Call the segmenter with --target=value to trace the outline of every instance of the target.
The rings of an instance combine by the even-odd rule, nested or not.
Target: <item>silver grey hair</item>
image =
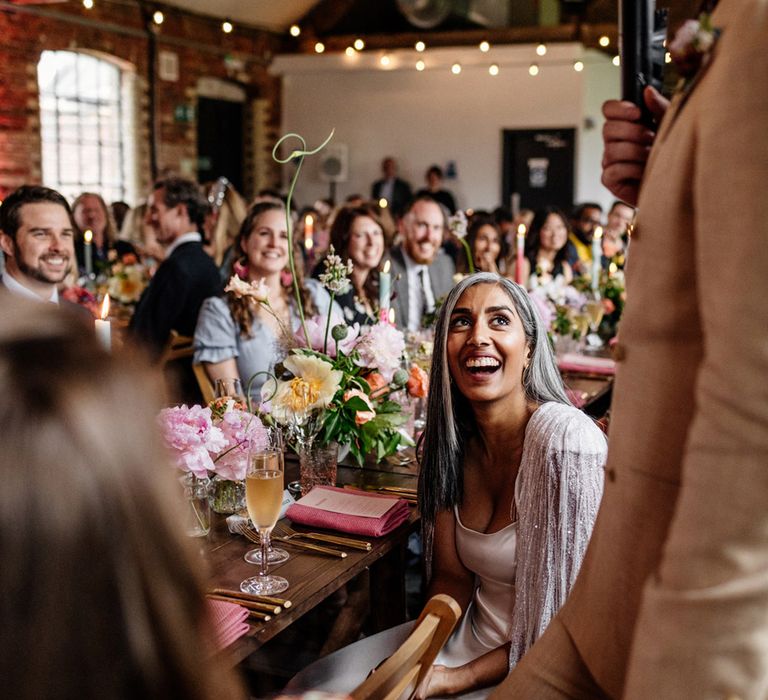
[[[480,284],[493,284],[499,286],[509,297],[521,321],[530,355],[530,362],[523,376],[523,387],[528,400],[535,403],[555,402],[570,405],[543,322],[524,288],[495,273],[481,272],[467,277],[452,289],[441,308],[437,324],[431,370],[426,423],[422,445],[419,494],[425,550],[425,562],[428,574],[431,567],[432,540],[435,520],[439,511],[453,508],[461,502],[463,491],[463,464],[466,437],[473,431],[474,419],[470,406],[451,381],[446,348],[451,315],[462,294],[471,287]]]

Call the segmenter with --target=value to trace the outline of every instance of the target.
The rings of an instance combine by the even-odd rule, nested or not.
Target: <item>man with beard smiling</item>
[[[446,216],[441,206],[429,196],[422,196],[415,199],[399,223],[402,244],[393,248],[390,253],[392,267],[394,296],[391,307],[395,310],[395,323],[400,328],[416,332],[421,326],[424,315],[436,311],[437,302],[448,293],[453,286],[454,262],[441,248],[446,226]]]
[[[70,208],[65,198],[54,190],[40,186],[24,185],[7,197],[0,208],[0,245],[5,255],[5,269],[1,278],[3,287],[12,294],[41,302],[59,303],[58,284],[64,281],[72,267],[74,259],[74,225]]]

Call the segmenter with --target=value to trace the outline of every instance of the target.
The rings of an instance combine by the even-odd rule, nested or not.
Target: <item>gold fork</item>
[[[294,542],[275,536],[270,536],[272,541],[284,542],[295,547],[331,556],[342,558],[347,558],[347,553],[333,548],[301,542]],[[255,544],[260,544],[260,539],[257,534],[251,531],[245,523],[241,522],[237,522],[234,526],[236,532]]]
[[[370,551],[372,547],[370,542],[339,536],[322,533],[311,532],[307,533],[294,531],[289,526],[280,526],[279,536],[283,540],[290,540],[296,538],[304,538],[352,548],[364,551]]]

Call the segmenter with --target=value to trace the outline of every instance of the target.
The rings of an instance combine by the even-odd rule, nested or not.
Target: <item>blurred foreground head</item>
[[[177,486],[155,435],[154,420],[160,405],[147,371],[124,358],[115,361],[99,347],[94,337],[57,309],[6,301],[0,319],[0,423],[3,433],[0,467],[0,673],[8,698],[238,698],[234,679],[214,661],[197,570],[202,567],[180,530]]]

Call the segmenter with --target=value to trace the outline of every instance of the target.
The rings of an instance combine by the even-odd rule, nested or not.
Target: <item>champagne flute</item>
[[[261,455],[276,454],[280,464],[280,471],[284,473],[284,454],[282,433],[276,427],[269,429],[269,440],[266,446],[259,453],[259,455],[252,455],[251,460],[258,459],[267,459]],[[269,564],[278,564],[283,563],[290,558],[289,552],[281,548],[273,547],[271,543],[270,533],[267,533],[268,547],[268,556],[267,560]],[[257,565],[261,564],[261,549],[254,549],[245,554],[244,558],[249,563]]]
[[[583,352],[583,341],[588,329],[589,321],[589,317],[585,310],[580,310],[573,315],[572,319],[572,323],[574,330],[574,337],[577,337],[578,343],[578,348],[579,352]]]
[[[284,591],[290,586],[286,578],[268,574],[269,560],[268,553],[270,533],[278,519],[282,502],[284,477],[283,464],[280,454],[275,448],[275,430],[270,430],[270,440],[268,445],[252,452],[246,477],[246,500],[248,513],[259,534],[261,554],[259,574],[242,581],[240,587],[241,591],[256,595],[274,595]]]
[[[589,320],[589,328],[591,332],[587,339],[590,346],[595,347],[601,347],[603,344],[597,333],[604,314],[604,307],[599,293],[594,291],[585,304],[585,310]]]

